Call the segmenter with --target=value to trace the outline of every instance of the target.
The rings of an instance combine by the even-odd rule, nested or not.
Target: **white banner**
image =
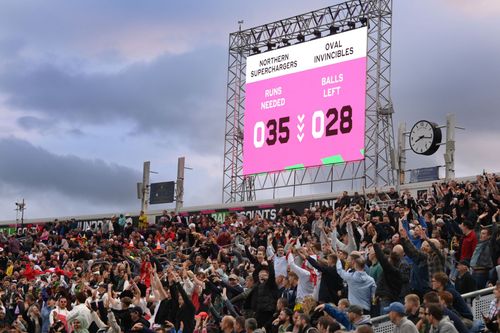
[[[246,70],[246,83],[250,83],[277,77],[346,61],[366,57],[367,51],[367,28],[364,27],[301,43],[254,55],[247,57]]]

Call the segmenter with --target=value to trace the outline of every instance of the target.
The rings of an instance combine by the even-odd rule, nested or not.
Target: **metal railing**
[[[465,294],[462,295],[462,296],[470,307],[474,318],[474,320],[482,320],[482,314],[488,312],[491,301],[495,299],[493,291],[496,287],[490,287]],[[394,330],[394,325],[389,319],[389,315],[385,315],[372,318],[373,328],[375,333],[392,333]]]
[[[488,313],[491,301],[495,299],[493,292],[496,287],[491,287],[461,295],[471,307],[472,312],[475,320],[483,320],[482,313]]]

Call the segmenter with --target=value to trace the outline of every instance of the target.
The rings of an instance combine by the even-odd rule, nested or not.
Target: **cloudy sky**
[[[228,34],[236,30],[238,20],[243,20],[246,28],[331,5],[339,1],[202,1],[141,1],[115,0],[47,1],[2,1],[0,10],[0,220],[15,219],[14,203],[24,197],[27,203],[27,218],[139,210],[140,205],[135,194],[135,184],[141,177],[143,161],[150,160],[155,172],[151,181],[174,180],[176,173],[177,157],[184,155],[191,170],[186,171],[185,204],[189,206],[221,202],[221,192]],[[444,123],[446,113],[455,112],[459,124],[467,130],[457,134],[457,176],[479,174],[483,169],[500,171],[499,138],[500,110],[500,2],[495,0],[422,0],[418,1],[395,1],[393,22],[392,93],[396,113],[394,123],[406,121],[409,126],[422,118]],[[432,157],[411,161],[410,167],[442,164],[442,150]]]

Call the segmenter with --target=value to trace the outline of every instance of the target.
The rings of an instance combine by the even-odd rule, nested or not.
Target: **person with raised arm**
[[[173,281],[172,287],[175,293],[171,296],[178,301],[177,306],[175,313],[175,322],[174,322],[176,329],[180,329],[181,321],[183,324],[183,333],[193,333],[195,324],[195,307],[191,300],[182,286],[180,276],[176,273],[172,271],[169,275],[169,281]]]
[[[285,248],[280,244],[278,244],[276,252],[273,246],[273,233],[269,233],[267,237],[267,247],[266,251],[268,259],[273,261],[274,268],[276,276],[280,276],[287,277],[288,264],[287,259],[285,255]],[[289,237],[289,231],[286,236]]]
[[[443,272],[444,270],[445,258],[439,247],[440,246],[438,241],[433,239],[429,240],[424,232],[422,235],[425,239],[422,243],[421,249],[419,251],[408,238],[408,235],[400,220],[399,225],[400,241],[405,253],[413,262],[413,268],[411,272],[410,283],[412,291],[421,297],[427,292],[431,290],[430,282],[433,274],[437,272]]]
[[[375,232],[372,239],[375,255],[382,268],[382,274],[378,282],[376,293],[380,304],[380,314],[386,314],[384,309],[394,302],[398,302],[403,282],[402,276],[399,269],[400,257],[396,252],[391,252],[388,258],[383,252],[378,242],[377,244],[377,233]]]
[[[350,253],[357,250],[357,246],[354,234],[352,223],[354,216],[352,213],[348,213],[344,208],[340,217],[340,225],[346,224],[347,236],[347,244],[338,239],[338,230],[339,224],[336,218],[332,221],[332,231],[330,235],[332,246],[335,251],[343,251],[347,253]]]
[[[372,302],[375,298],[376,290],[377,286],[373,278],[368,275],[365,270],[366,262],[364,258],[356,254],[351,254],[351,260],[354,266],[354,271],[345,271],[340,260],[337,261],[336,266],[337,272],[342,279],[347,283],[348,289],[348,298],[350,303],[360,306],[366,314],[370,314]]]
[[[296,259],[293,254],[294,252],[296,253],[305,260],[306,256],[302,251],[302,249],[296,249],[293,247],[291,252],[288,255],[288,263],[291,271],[297,275],[298,279],[296,300],[296,304],[301,304],[306,296],[314,294],[314,289],[316,285],[317,281],[317,275],[311,270],[306,269],[305,266],[301,267],[295,261]]]
[[[336,304],[339,299],[339,293],[343,288],[343,280],[339,275],[336,268],[336,264],[339,259],[336,254],[334,254],[330,246],[326,248],[331,252],[327,256],[327,261],[323,260],[317,259],[310,253],[306,258],[306,259],[310,265],[321,273],[321,278],[319,288],[318,302],[323,303],[327,303],[332,302]]]
[[[371,326],[372,324],[371,319],[369,315],[364,315],[364,309],[357,305],[350,305],[344,310],[332,305],[327,303],[328,304],[323,304],[316,307],[315,311],[323,311],[332,317],[348,331],[355,331],[359,327],[363,325]]]

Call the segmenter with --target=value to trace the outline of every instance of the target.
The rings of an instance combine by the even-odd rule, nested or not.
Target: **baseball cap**
[[[405,308],[403,304],[399,302],[394,302],[389,305],[389,306],[384,308],[384,312],[388,313],[389,312],[395,312],[400,314],[405,315]]]
[[[360,306],[356,305],[350,305],[347,309],[348,314],[349,312],[354,313],[359,315],[363,315],[363,310]]]
[[[237,275],[236,274],[233,274],[229,275],[229,280],[237,280],[237,281],[239,280]]]

